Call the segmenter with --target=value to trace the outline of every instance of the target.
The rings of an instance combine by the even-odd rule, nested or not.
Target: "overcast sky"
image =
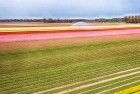
[[[110,17],[119,17],[130,14],[140,14],[140,0],[0,0],[0,18],[46,18],[50,17],[59,18],[85,18]]]

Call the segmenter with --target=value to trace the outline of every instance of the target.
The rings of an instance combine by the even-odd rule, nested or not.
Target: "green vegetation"
[[[86,85],[97,82],[103,80],[108,79],[122,75],[135,72],[140,70],[140,69],[135,70],[130,72],[119,74],[114,74],[116,75],[100,78],[98,77],[100,77],[111,74],[126,70],[140,67],[140,61],[139,57],[140,53],[140,49],[139,44],[140,46],[140,41],[138,40],[132,40],[128,41],[123,41],[104,43],[98,44],[94,44],[79,46],[68,47],[56,48],[49,48],[44,50],[28,51],[20,51],[0,53],[0,94],[6,94],[17,93],[21,94],[38,92],[38,91],[42,91],[61,86],[78,82],[89,80],[89,81],[68,86],[48,91],[43,92],[41,93],[46,93],[50,94],[56,92],[60,92],[64,90],[71,89],[85,85]],[[138,80],[140,79],[139,75],[140,73],[136,73],[138,74],[135,74],[124,77],[95,85],[93,86],[83,88],[85,89],[80,89],[69,92],[70,93],[78,93],[83,92],[91,94],[91,92],[94,93],[101,92],[101,90],[106,90]],[[127,87],[121,87],[121,88],[113,90],[114,91],[108,91],[107,94],[111,93],[112,92],[116,92],[125,88]],[[127,86],[128,87],[134,86],[140,84],[140,81]],[[99,78],[100,79],[90,80],[88,79],[93,79],[95,78]],[[90,91],[88,92],[84,92],[88,90]],[[117,82],[119,83],[114,83]]]

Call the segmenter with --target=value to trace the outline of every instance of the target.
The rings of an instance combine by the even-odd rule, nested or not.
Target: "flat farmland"
[[[0,94],[62,94],[109,94],[116,93],[120,91],[125,90],[132,87],[138,86],[140,83],[140,32],[139,25],[122,25],[116,27],[114,24],[109,26],[96,27],[95,29],[90,27],[89,29],[84,27],[61,27],[58,33],[57,29],[45,27],[44,32],[37,32],[36,31],[40,30],[35,28],[32,30],[26,27],[21,29],[21,27],[17,27],[14,29],[10,27],[0,28],[0,90]],[[27,33],[29,32],[36,32],[36,33]],[[12,31],[13,33],[8,33]]]

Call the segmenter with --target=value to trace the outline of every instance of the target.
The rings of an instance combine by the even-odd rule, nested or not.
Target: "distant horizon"
[[[140,15],[140,14],[131,14],[129,15],[118,16],[110,17],[92,17],[88,18],[84,17],[75,17],[63,18],[49,17],[11,17],[7,18],[9,17],[4,18],[0,17],[0,20],[5,19],[51,19],[49,18],[56,19],[85,19],[89,20],[96,19],[108,19],[119,18],[123,18],[127,16],[135,16]]]
[[[132,14],[128,14],[117,16],[105,16],[99,17],[101,16],[95,17],[0,17],[0,19],[43,19],[43,18],[47,19],[51,18],[56,19],[98,19],[103,18],[107,19],[116,18],[122,18],[126,16],[131,16],[140,15],[140,13],[133,13],[135,14],[130,13]]]

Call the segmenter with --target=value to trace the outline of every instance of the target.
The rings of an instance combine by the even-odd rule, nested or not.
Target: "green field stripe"
[[[119,79],[123,77],[125,77],[140,73],[140,71],[134,72],[131,73],[130,71],[127,71],[130,72],[129,74],[125,74],[125,73],[124,74],[117,73],[115,74],[114,77],[111,78],[109,78],[105,80],[105,77],[103,77],[104,79],[103,80],[97,81],[98,82],[90,83],[90,84],[81,85],[81,86],[66,90],[63,90],[64,91],[58,92],[58,94],[70,93],[69,92],[72,92],[80,89],[83,89],[91,86],[94,86],[98,84],[105,83],[105,82],[108,82],[113,80]],[[116,76],[116,74],[120,74],[119,76]],[[37,92],[36,94],[41,94]],[[123,72],[122,72],[123,73]],[[112,74],[113,75],[113,74]]]
[[[90,80],[84,81],[80,83],[74,84],[70,86],[67,86],[63,88],[55,88],[55,89],[52,89],[52,92],[51,89],[50,90],[51,92],[47,92],[47,93],[56,93],[56,92],[59,92],[64,90],[66,90],[77,87],[82,85],[90,84],[90,83],[98,82],[99,81],[104,79],[99,79],[100,77],[94,78],[94,79],[89,79]],[[49,91],[49,90],[46,90],[46,91]],[[106,78],[103,78],[106,79]],[[107,75],[108,76],[108,75]],[[46,92],[45,93],[46,93]]]
[[[140,76],[136,75],[135,76],[123,78],[124,79],[120,79],[113,81],[112,81],[108,83],[100,84],[99,86],[86,88],[85,92],[84,90],[81,90],[77,93],[84,94],[90,94],[95,93],[93,94],[97,93],[96,94],[99,92],[100,92],[110,89],[117,87],[124,84],[130,83],[134,81],[136,81],[140,79]],[[108,94],[113,93],[115,92],[113,91],[109,91]]]
[[[117,48],[116,47],[116,49],[117,49]],[[28,63],[28,62],[27,61],[27,63]],[[1,75],[2,75],[2,74],[1,73]],[[5,73],[5,75],[6,75],[6,74]]]
[[[117,66],[117,68],[118,68],[118,67]],[[12,84],[12,86],[13,86],[13,85]]]
[[[125,87],[132,86],[138,84],[140,84],[140,80],[139,79],[131,82],[129,82],[126,84],[120,85],[116,87],[110,89],[100,92],[96,93],[99,94],[109,94],[109,92],[111,92],[115,93],[115,91],[120,91],[118,90],[124,87],[127,88]]]
[[[89,56],[92,58],[92,56],[90,54]],[[48,61],[44,62],[44,63],[48,63],[46,62]],[[29,64],[27,67],[30,66]],[[57,61],[56,61],[54,62],[59,62]],[[6,68],[5,72],[7,70]],[[68,59],[67,57],[66,59]],[[116,47],[116,49],[117,49],[117,48]],[[94,54],[93,53],[93,55],[94,55]],[[96,55],[95,54],[95,56],[96,56]],[[26,59],[26,58],[25,57],[25,59]],[[57,58],[56,57],[56,59],[57,59]],[[58,57],[58,59],[59,59],[59,58]],[[54,61],[54,60],[53,59],[53,61]],[[64,59],[64,61],[65,61],[65,60]],[[74,61],[74,60],[73,59],[73,61]],[[14,62],[13,63],[14,65]],[[16,62],[15,61],[15,63],[16,63]],[[18,63],[18,62],[17,61],[17,63]],[[28,63],[28,62],[27,61],[27,63]],[[71,63],[71,62],[70,61],[70,63]],[[38,63],[37,62],[37,64],[38,64]],[[24,64],[23,63],[23,65],[24,65]],[[40,63],[40,65],[41,65],[41,64]],[[52,66],[53,66],[53,65],[52,64]],[[26,67],[25,66],[25,68],[26,68]],[[31,66],[31,68],[32,68],[32,67]],[[4,71],[4,70],[3,69],[3,71]]]
[[[94,69],[89,69],[89,71],[87,70],[86,71],[83,71],[84,72],[76,71],[75,72],[73,71],[73,73],[70,74],[70,75],[82,73],[81,74],[85,74],[87,71],[91,73],[97,73],[97,72],[102,72],[102,70],[107,69],[111,67],[111,69],[113,69],[112,67],[115,66],[118,67],[118,65],[116,65],[114,64],[114,65],[109,65],[110,63],[108,64],[106,63],[106,66],[103,67],[102,70],[101,69],[100,67],[98,67]],[[13,78],[11,79],[11,78],[8,78],[6,79],[6,78],[4,78],[1,80],[3,84],[4,83],[7,82],[8,79],[8,84],[9,82],[16,81],[16,79],[19,79],[19,80],[26,80],[27,79],[28,80],[28,79],[33,79],[35,76],[31,75],[30,76],[27,76],[28,78],[25,79],[26,76],[25,77],[20,77],[20,78],[18,77],[18,78]],[[58,77],[61,76],[62,74],[60,74],[56,72],[54,75],[49,75],[49,77],[52,77],[55,78],[55,77]],[[43,75],[43,74],[45,74],[45,72],[48,73],[44,70],[44,73],[42,71],[41,74]],[[43,77],[40,77],[41,79],[40,80],[42,80],[43,79]],[[119,65],[119,66],[123,66],[123,65]],[[30,76],[32,76],[30,77]],[[107,66],[108,65],[108,66]],[[39,73],[38,74],[39,74]],[[40,75],[41,76],[41,75]],[[57,80],[57,79],[56,80]]]
[[[9,78],[9,77],[8,76],[8,78]]]
[[[106,75],[107,76],[97,77],[97,78],[92,79],[85,81],[83,83],[79,83],[79,84],[87,84],[88,82],[94,81],[97,82],[98,80],[102,80],[102,78],[104,79],[109,79],[107,77],[117,76],[117,74],[122,75],[127,73],[127,71],[125,72],[124,73],[123,72],[115,73],[114,74]],[[60,88],[61,89],[64,90],[64,88]],[[139,68],[136,68],[136,69],[139,69]],[[120,74],[120,73],[123,73],[123,74]],[[49,90],[46,90],[46,91],[49,91]],[[130,71],[128,71],[129,73]],[[67,87],[65,87],[66,89]],[[94,83],[92,82],[92,83]],[[77,85],[77,84],[76,84]],[[59,88],[58,88],[59,89]],[[37,93],[38,93],[38,92]]]
[[[104,93],[100,93],[103,94],[115,93],[115,92],[120,90],[124,88],[127,88],[140,84],[140,78],[136,79],[134,79],[129,81],[120,83],[113,86],[109,86],[111,87],[115,87],[114,88],[110,88],[110,90],[108,86],[108,89],[105,90]]]
[[[133,75],[119,79],[111,81],[104,83],[94,86],[93,86],[83,89],[72,92],[69,93],[72,94],[76,94],[80,93],[81,94],[89,94],[94,93],[94,94],[101,91],[101,90],[105,90],[107,88],[108,90],[108,86],[110,88],[112,88],[113,85],[117,86],[121,85],[121,82],[132,81],[140,79],[140,77],[137,73],[136,75]]]
[[[7,79],[9,79],[9,77],[7,77]],[[6,78],[5,78],[6,81]],[[46,72],[47,73],[47,72]],[[23,77],[23,76],[22,76]],[[4,78],[3,79],[4,79]],[[10,78],[11,79],[11,78]],[[15,78],[14,78],[15,79]],[[17,79],[17,78],[16,78]]]
[[[47,69],[47,70],[52,72],[50,73],[54,73],[57,72],[57,73],[60,72],[58,73],[62,72],[66,72],[68,70],[65,70],[69,68],[67,66],[73,67],[77,67],[77,63],[79,67],[79,65],[82,66],[80,65],[86,65],[84,69],[87,68],[89,68],[89,66],[87,66],[87,64],[89,62],[84,63],[86,62],[82,63],[84,61],[81,62],[80,63],[80,64],[79,63],[79,62],[75,62],[74,64],[70,64],[65,66],[61,66],[61,68],[56,68],[58,69],[52,68]],[[12,76],[15,77],[19,77],[13,74],[11,75],[1,76],[0,79],[4,79],[3,78],[5,79],[5,77],[8,78]],[[96,66],[94,65],[99,66],[99,64],[98,60],[95,60],[94,64],[88,64],[88,65],[92,66]],[[40,70],[35,71],[37,70],[31,72],[33,73],[34,73],[34,75],[38,74],[39,73],[35,73],[39,71],[40,72],[46,70],[44,69],[40,71]],[[105,62],[100,62],[100,64],[106,65],[106,64],[110,64],[110,62],[108,62],[105,64],[103,63]],[[26,74],[30,73],[30,72],[26,72],[26,73],[24,73],[26,77]],[[22,73],[22,77],[25,77],[23,75]],[[107,59],[109,59],[108,57]],[[117,62],[116,64],[118,64]],[[96,63],[96,61],[97,61],[97,62]],[[56,74],[56,75],[57,75],[58,74]]]
[[[3,79],[2,81],[4,81]],[[95,70],[95,72],[96,72],[96,71]],[[12,80],[13,80],[13,79],[12,78]]]
[[[3,74],[0,77],[0,89],[5,93],[17,93],[21,94],[30,93],[41,91],[69,84],[86,80],[107,75],[124,70],[126,70],[130,68],[135,68],[139,66],[140,66],[139,59],[139,41],[122,41],[120,42],[106,43],[94,45],[88,45],[78,46],[59,48],[55,48],[51,49],[41,50],[22,52],[0,53],[0,58],[3,62],[0,62],[0,70]],[[17,69],[20,71],[15,71],[16,68],[11,70],[7,69],[5,69],[9,66],[17,64],[19,63],[19,68],[17,65]],[[22,68],[20,70],[20,67],[24,67]]]
[[[62,89],[63,91],[64,88],[59,88],[61,89],[56,90],[58,89],[54,90],[55,91],[57,91]],[[72,86],[70,87],[73,87],[78,86],[76,85]],[[82,82],[81,84],[83,84]],[[68,87],[64,87],[66,88]],[[78,83],[78,85],[79,85],[79,84]],[[49,90],[48,89],[48,91],[49,91]],[[51,90],[51,92],[52,92],[52,91]]]
[[[90,64],[88,64],[89,62],[87,63],[86,62],[83,63],[84,65],[81,66],[81,64],[80,64],[80,67],[82,67],[82,69],[85,69],[86,70],[88,68],[88,69],[92,69],[92,67],[94,65],[94,66],[98,66],[99,65],[99,63],[96,64],[93,64],[93,65]],[[100,63],[100,64],[102,64],[99,68],[95,68],[95,70],[94,70],[96,72],[96,70],[98,71],[98,70],[102,65],[103,67],[106,66],[108,68],[109,64],[111,64],[110,62],[108,62],[104,64],[104,62],[103,63]],[[12,78],[9,78],[9,77],[3,78],[4,80],[1,81],[3,81],[6,80],[6,78],[9,79],[13,80],[13,79],[17,79],[17,77],[14,78],[12,79]],[[113,66],[115,65],[116,67],[118,64],[123,64],[120,62],[120,63],[115,63],[115,64],[113,64]],[[54,73],[57,73],[55,74],[56,76],[60,76],[56,74],[59,74],[58,70],[55,72]],[[62,70],[64,74],[65,72],[67,72],[67,70]],[[86,65],[86,68],[83,67],[82,66],[85,66]],[[73,68],[72,66],[70,66],[71,67],[71,70]],[[23,77],[23,78],[27,76],[20,76]],[[90,67],[87,67],[87,65],[90,66]],[[108,61],[108,58],[106,58],[107,60]],[[51,74],[54,72],[51,72]],[[101,59],[100,61],[103,60]],[[99,60],[96,61],[98,62]],[[78,72],[80,72],[79,70]],[[61,77],[61,74],[60,74]],[[129,63],[128,64],[129,65]],[[44,71],[46,71],[44,70]],[[28,76],[29,77],[29,75]],[[138,63],[139,64],[139,63]],[[75,65],[74,65],[75,66]],[[75,68],[75,67],[74,67]],[[90,67],[91,67],[91,68]],[[64,69],[65,69],[65,68]],[[38,72],[39,73],[39,72]],[[41,72],[42,73],[42,72]],[[47,73],[47,72],[46,72]],[[62,72],[61,72],[62,73]],[[74,72],[75,73],[75,72]],[[27,73],[26,73],[27,74]],[[33,75],[33,74],[32,75]],[[51,77],[51,76],[50,76]],[[18,79],[19,79],[19,78]]]

